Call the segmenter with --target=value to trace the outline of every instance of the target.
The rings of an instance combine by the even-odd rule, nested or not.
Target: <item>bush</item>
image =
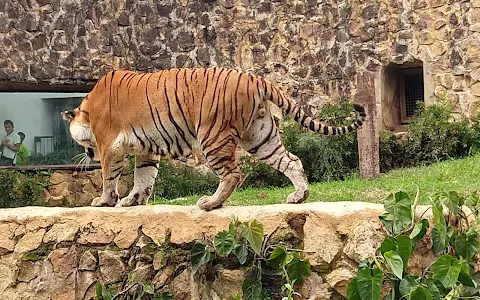
[[[55,165],[72,164],[76,162],[73,159],[74,156],[82,152],[84,148],[74,147],[65,147],[60,149],[56,149],[55,151],[45,155],[36,153],[34,153],[30,156],[27,161],[29,165]]]
[[[400,166],[406,166],[405,157],[405,147],[402,141],[398,139],[395,135],[388,131],[384,131],[380,133],[380,143],[379,147],[380,153],[380,169],[382,173]]]
[[[356,134],[351,134],[339,136],[323,136],[306,130],[297,123],[289,120],[282,124],[283,128],[283,141],[288,150],[300,158],[304,167],[305,171],[310,182],[317,182],[333,180],[341,180],[349,177],[356,173],[358,169],[358,151]],[[353,109],[351,103],[345,102],[341,102],[339,106],[335,106],[331,104],[325,105],[320,114],[320,119],[333,126],[342,126],[351,124],[356,118],[352,117]]]
[[[26,173],[10,170],[0,170],[0,207],[5,208],[20,207],[36,205],[43,205],[41,198],[41,191],[48,186],[50,174],[47,172],[40,172],[36,173],[30,172]]]
[[[415,119],[408,127],[405,145],[405,156],[407,161],[413,165],[419,165],[428,164],[449,158],[460,158],[468,155],[471,141],[471,136],[472,132],[468,127],[468,123],[466,119],[459,121],[453,121],[453,116],[449,107],[442,104],[435,104],[419,110]]]
[[[171,161],[160,160],[159,169],[154,186],[153,192],[155,196],[167,199],[173,199],[198,194],[213,194],[218,186],[218,177],[214,174],[209,173],[205,174],[195,170],[194,168],[179,164],[174,165]]]
[[[388,132],[382,132],[380,136],[380,153],[381,171],[384,172],[395,168],[425,165],[451,158],[462,158],[479,152],[480,148],[480,115],[472,118],[470,127],[466,118],[456,121],[453,120],[453,115],[449,107],[440,103],[429,106],[425,108],[421,107],[417,112],[414,121],[410,123],[405,134],[404,138],[400,139]]]
[[[242,186],[246,188],[251,187],[269,187],[267,186],[284,187],[290,185],[291,183],[288,178],[284,175],[280,171],[276,170],[265,163],[260,161],[252,156],[244,156],[239,159],[239,163],[241,171],[247,176]]]

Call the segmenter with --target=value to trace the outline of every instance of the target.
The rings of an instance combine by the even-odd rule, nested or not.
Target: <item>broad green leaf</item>
[[[427,289],[432,297],[433,300],[441,300],[442,298],[441,293],[437,286],[432,282],[431,281],[428,285]]]
[[[144,284],[143,287],[144,292],[148,294],[153,295],[155,293],[155,289],[153,284],[151,283],[147,283],[149,284]]]
[[[116,295],[116,291],[110,288],[102,288],[102,293],[101,291],[102,296],[102,300],[110,300]]]
[[[382,255],[387,252],[393,250],[394,252],[397,248],[396,242],[394,238],[391,236],[387,236],[383,241],[380,247],[380,250]]]
[[[442,240],[438,231],[436,228],[433,228],[431,234],[431,236],[433,244],[434,253],[437,254],[446,250],[445,240]]]
[[[249,226],[247,225],[244,226],[244,234],[246,238],[250,244],[255,253],[259,255],[261,254],[261,250],[263,242],[263,225],[260,223],[255,219],[254,219]]]
[[[461,203],[462,202],[459,195],[455,191],[451,191],[448,193],[443,194],[440,198],[443,204],[447,207],[450,212],[456,215],[458,215],[460,202]]]
[[[424,288],[420,286],[419,286],[411,293],[410,298],[412,300],[432,300],[432,297],[428,291]]]
[[[459,282],[466,286],[471,287],[476,287],[476,285],[472,279],[472,278],[469,274],[464,272],[460,272],[458,279]]]
[[[266,264],[274,268],[280,268],[284,267],[287,263],[286,261],[287,257],[287,253],[285,248],[281,246],[277,246],[274,250],[269,257]]]
[[[456,259],[449,255],[444,255],[437,259],[433,266],[433,278],[439,280],[445,288],[451,288],[457,283],[459,275],[462,269],[462,265],[459,260]]]
[[[392,227],[391,225],[392,233],[395,235],[400,233],[400,231],[404,229],[411,224],[412,220],[412,202],[408,195],[404,192],[401,191],[394,194],[391,194],[385,199],[384,204],[385,212],[381,216],[384,220],[391,221]]]
[[[97,300],[102,300],[102,289],[103,289],[102,285],[100,281],[97,281],[96,286],[96,296]]]
[[[242,287],[243,297],[247,300],[257,300],[262,299],[262,284],[259,278],[255,277],[251,278],[248,278],[243,281]]]
[[[458,235],[455,241],[455,249],[457,257],[462,257],[468,262],[470,262],[475,254],[479,251],[479,247],[478,236],[476,232],[472,228],[466,233],[462,233]]]
[[[205,264],[213,259],[212,253],[209,251],[208,246],[204,241],[197,241],[194,245],[191,250],[191,255],[192,271],[195,273],[201,265]]]
[[[393,251],[389,251],[384,254],[387,263],[391,269],[394,274],[400,279],[402,279],[403,271],[403,261],[399,254],[397,252]]]
[[[434,201],[432,205],[432,209],[434,218],[434,227],[432,231],[432,236],[434,251],[437,254],[445,250],[448,244],[447,233],[447,229],[445,219],[443,213],[443,207],[439,201]]]
[[[242,242],[241,242],[235,245],[232,251],[237,258],[240,264],[243,265],[246,263],[248,256],[248,250],[246,244]]]
[[[412,253],[412,240],[407,236],[401,235],[397,237],[397,252],[400,256],[402,258],[403,264],[403,269],[405,270],[408,264],[408,261]]]
[[[409,299],[409,295],[419,286],[419,284],[412,275],[407,275],[400,283],[399,289],[400,293],[400,296],[405,297],[408,299]]]
[[[162,295],[154,295],[153,300],[172,300],[172,296],[167,292],[163,292]]]
[[[477,193],[477,191],[475,191],[466,199],[465,204],[465,205],[473,211],[475,211],[479,202],[479,196]]]
[[[291,262],[288,263],[287,268],[287,272],[290,279],[291,280],[296,282],[297,283],[302,283],[311,273],[310,263],[309,263],[308,259],[303,260],[300,257],[296,252]]]
[[[222,232],[217,233],[214,238],[214,244],[217,251],[220,256],[228,256],[231,252],[233,250],[234,244],[234,237],[231,233],[226,231],[222,231]]]
[[[349,283],[347,287],[347,299],[352,300],[362,300],[358,291],[357,286],[356,277],[349,282]]]
[[[358,291],[362,300],[380,300],[382,282],[383,278],[381,270],[375,267],[374,269],[364,268],[359,270],[356,283]]]
[[[417,223],[412,231],[409,236],[412,241],[413,245],[416,245],[417,242],[423,238],[426,232],[429,227],[429,224],[428,220],[424,219],[421,220],[421,221]]]
[[[479,271],[475,272],[475,273],[471,275],[472,280],[478,285],[476,286],[480,286],[480,271]]]

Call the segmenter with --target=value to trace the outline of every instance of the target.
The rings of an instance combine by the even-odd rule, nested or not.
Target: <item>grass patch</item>
[[[416,193],[417,187],[420,191],[420,201],[424,204],[428,203],[429,196],[439,192],[454,190],[461,194],[468,194],[480,188],[480,181],[477,176],[480,172],[480,154],[468,158],[444,161],[427,166],[393,170],[372,180],[363,180],[359,178],[350,178],[344,181],[335,181],[310,184],[310,196],[308,202],[362,201],[366,202],[381,203],[390,193],[402,190],[411,195]],[[285,203],[287,196],[294,190],[293,185],[285,188],[249,188],[238,190],[226,201],[224,205],[259,205]],[[168,200],[156,197],[149,204],[194,205],[201,195],[192,195],[192,196]]]

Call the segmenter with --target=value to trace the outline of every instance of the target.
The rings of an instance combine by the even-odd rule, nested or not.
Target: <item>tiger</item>
[[[149,73],[139,73],[129,70],[116,70],[109,72],[97,81],[94,87],[82,100],[76,109],[61,112],[62,117],[69,122],[69,131],[73,140],[85,148],[85,155],[100,162],[103,181],[103,190],[100,197],[93,199],[91,206],[110,206],[125,207],[137,205],[146,205],[152,193],[158,170],[160,160],[166,157],[177,158],[188,156],[196,151],[202,153],[208,166],[219,178],[218,187],[213,194],[200,197],[197,202],[198,208],[207,211],[221,207],[225,201],[243,181],[245,177],[239,167],[236,149],[240,148],[282,173],[293,183],[295,190],[287,198],[287,203],[302,203],[309,197],[308,183],[301,160],[286,149],[282,142],[278,127],[271,112],[270,102],[280,108],[283,115],[291,118],[310,131],[330,136],[347,134],[361,127],[366,117],[365,108],[359,104],[353,105],[357,117],[349,126],[337,127],[326,125],[308,115],[282,89],[263,77],[253,73],[224,67],[193,68],[172,68]],[[125,198],[119,199],[117,184],[122,172],[124,159],[135,155],[134,186]]]

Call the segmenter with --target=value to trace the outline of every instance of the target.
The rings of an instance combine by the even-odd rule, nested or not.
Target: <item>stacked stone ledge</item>
[[[133,273],[137,281],[153,283],[157,292],[169,290],[174,299],[227,299],[240,291],[244,275],[244,270],[220,265],[214,267],[213,276],[207,276],[201,272],[192,277],[189,259],[189,252],[195,240],[204,236],[211,237],[218,232],[227,229],[233,215],[244,221],[256,219],[263,224],[266,235],[270,233],[276,241],[295,241],[312,265],[312,274],[303,285],[298,287],[303,299],[344,299],[346,294],[346,285],[356,275],[358,263],[372,256],[385,236],[385,232],[377,217],[383,210],[383,205],[351,202],[333,203],[309,203],[298,205],[281,205],[238,207],[227,207],[206,213],[195,207],[165,206],[150,206],[127,208],[55,208],[33,207],[0,210],[0,299],[94,299],[96,282],[100,281],[103,285],[117,287]],[[409,268],[411,272],[420,273],[434,258],[431,246],[422,240],[410,261]],[[424,212],[421,206],[416,213]]]

